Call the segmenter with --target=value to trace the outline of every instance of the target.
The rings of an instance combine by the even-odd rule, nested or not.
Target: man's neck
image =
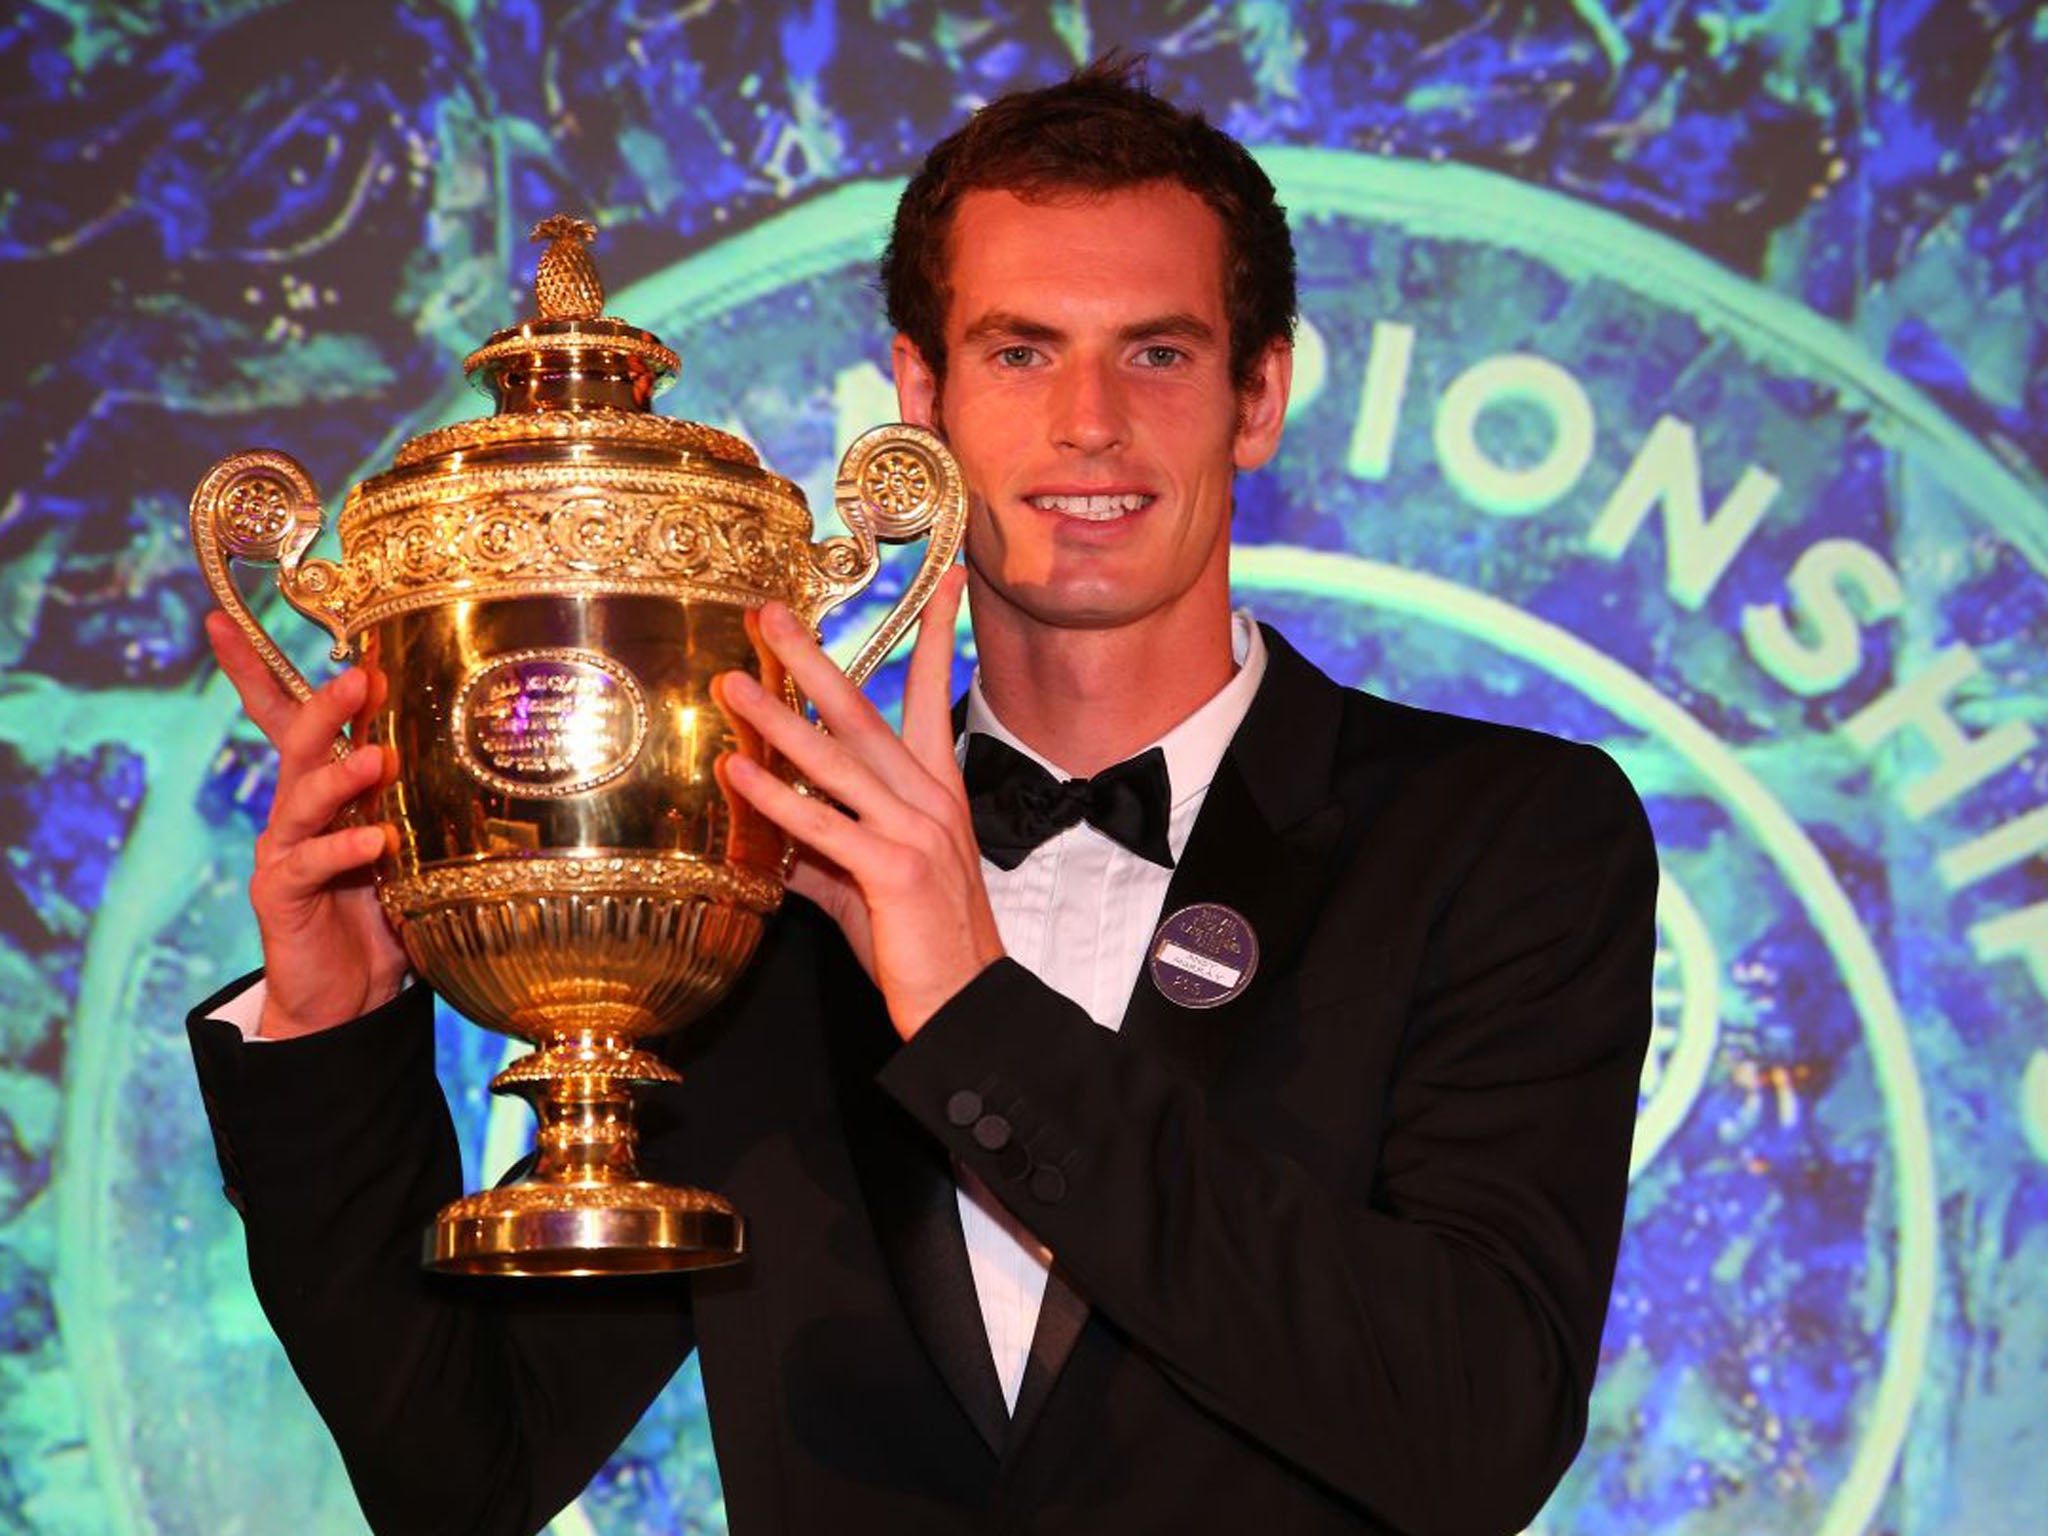
[[[1158,621],[1110,629],[1060,629],[977,617],[975,629],[982,695],[1004,727],[1045,759],[1074,776],[1090,776],[1157,741],[1221,690],[1236,672],[1228,607],[1215,603],[1197,614],[1160,615]]]

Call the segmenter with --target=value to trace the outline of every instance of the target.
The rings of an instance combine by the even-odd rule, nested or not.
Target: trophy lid
[[[252,452],[221,463],[193,499],[194,532],[214,590],[234,612],[225,553],[271,551],[286,599],[335,635],[340,659],[386,620],[457,604],[471,620],[499,600],[639,597],[742,609],[781,599],[809,623],[868,584],[878,567],[878,541],[911,539],[939,526],[915,582],[848,670],[861,678],[886,654],[955,554],[968,503],[959,468],[934,434],[912,425],[879,426],[858,438],[843,457],[832,495],[848,533],[817,540],[803,489],[765,467],[745,442],[713,427],[654,414],[649,402],[679,361],[653,334],[604,313],[604,293],[586,248],[596,231],[583,220],[556,216],[533,231],[549,244],[537,267],[534,315],[496,334],[467,359],[466,374],[495,398],[497,413],[432,429],[401,444],[392,465],[350,488],[338,519],[342,561],[301,559],[320,526],[319,502],[301,468],[283,455]],[[704,631],[740,634],[727,617]]]
[[[702,424],[657,416],[650,410],[653,397],[672,382],[680,366],[678,355],[650,332],[603,313],[606,294],[587,246],[597,237],[594,223],[559,213],[535,225],[529,238],[547,243],[534,277],[534,314],[517,325],[497,331],[463,362],[471,386],[495,400],[496,415],[429,432],[403,445],[394,467],[407,468],[444,453],[525,442],[576,440],[678,450],[759,470],[759,456],[742,439]]]

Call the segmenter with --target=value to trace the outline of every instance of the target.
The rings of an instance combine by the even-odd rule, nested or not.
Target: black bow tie
[[[1170,783],[1163,750],[1157,746],[1086,779],[1057,780],[1037,763],[992,737],[977,733],[969,737],[963,770],[974,830],[983,855],[1000,869],[1014,870],[1036,847],[1083,819],[1140,857],[1170,869],[1174,864],[1169,845]]]

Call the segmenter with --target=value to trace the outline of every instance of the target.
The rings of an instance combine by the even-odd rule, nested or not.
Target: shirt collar
[[[1160,747],[1165,755],[1174,809],[1205,793],[1229,744],[1248,711],[1266,668],[1267,655],[1262,636],[1248,609],[1237,609],[1232,612],[1231,643],[1236,672],[1217,693],[1152,744]],[[1072,775],[1037,752],[1005,728],[985,699],[978,668],[967,693],[966,733],[986,733],[1028,757],[1059,779]]]

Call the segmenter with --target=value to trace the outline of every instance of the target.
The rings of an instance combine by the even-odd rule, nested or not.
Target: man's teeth
[[[1154,498],[1145,493],[1121,493],[1101,495],[1039,495],[1028,498],[1032,505],[1042,510],[1090,520],[1108,520],[1140,510]]]

